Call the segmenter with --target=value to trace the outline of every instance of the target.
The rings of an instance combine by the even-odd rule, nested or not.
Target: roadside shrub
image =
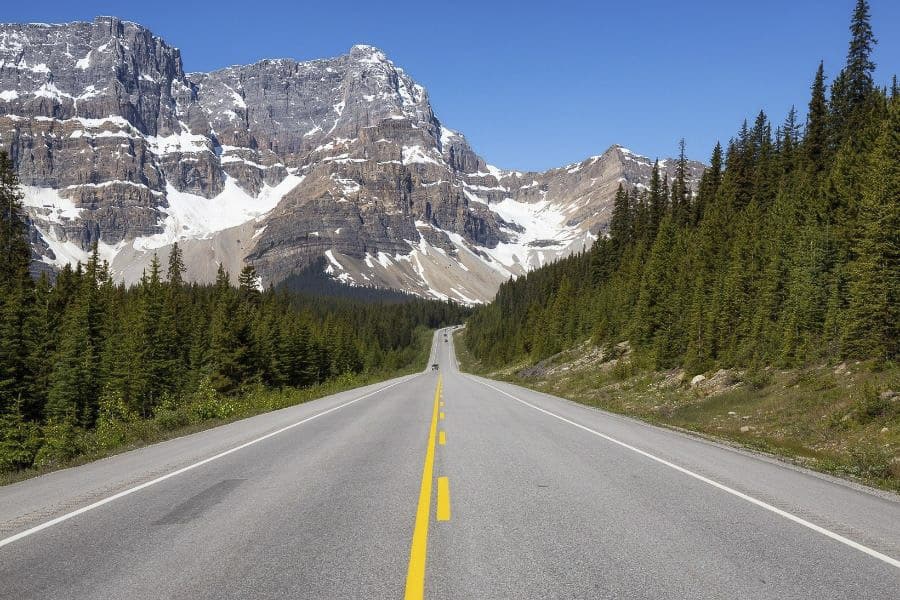
[[[892,463],[893,457],[892,453],[886,448],[870,444],[864,444],[850,449],[850,453],[852,462],[852,474],[863,477],[867,477],[881,479],[886,479],[891,477],[894,466]]]
[[[34,466],[41,468],[52,468],[63,464],[85,452],[86,448],[84,433],[76,427],[73,418],[68,418],[61,421],[51,421],[43,427],[43,444],[35,455]]]
[[[763,369],[755,368],[746,371],[741,379],[753,390],[760,390],[766,387],[773,381],[770,372]]]
[[[107,450],[121,446],[132,440],[136,432],[135,425],[141,418],[128,407],[122,396],[121,392],[117,390],[106,390],[99,400],[99,412],[94,437],[95,442],[99,449]]]
[[[26,421],[22,418],[20,408],[17,403],[10,412],[0,415],[0,472],[13,471],[26,468],[32,465],[42,443],[39,427],[34,423]]]
[[[868,385],[864,389],[861,398],[857,401],[856,410],[859,422],[864,424],[874,420],[894,417],[898,412],[897,402],[891,398],[883,397],[875,387]]]
[[[157,428],[161,431],[167,431],[176,429],[190,425],[192,422],[192,415],[184,403],[178,402],[174,396],[166,394],[161,401],[154,414],[154,421]]]
[[[209,378],[204,378],[201,382],[196,392],[192,395],[191,408],[191,412],[194,418],[199,421],[213,419],[226,419],[231,416],[236,412],[236,405],[232,400],[218,394]]]

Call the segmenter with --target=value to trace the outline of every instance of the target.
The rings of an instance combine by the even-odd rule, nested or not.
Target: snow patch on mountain
[[[60,195],[59,190],[32,186],[22,186],[24,206],[33,209],[32,213],[40,215],[47,222],[59,224],[67,220],[76,220],[84,209],[76,206],[72,200]]]
[[[217,233],[262,217],[276,206],[284,196],[303,181],[303,176],[289,175],[276,186],[264,186],[257,196],[252,196],[237,184],[236,180],[227,175],[224,190],[218,195],[209,199],[193,194],[179,191],[169,183],[166,190],[169,207],[160,209],[167,214],[163,220],[164,232],[155,235],[136,238],[133,243],[134,249],[147,251],[163,247],[175,242],[186,239],[206,239]]]

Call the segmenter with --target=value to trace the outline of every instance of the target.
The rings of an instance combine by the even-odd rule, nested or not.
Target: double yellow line
[[[420,600],[424,598],[424,590],[428,532],[430,521],[431,499],[434,480],[434,462],[438,420],[444,418],[444,413],[440,412],[442,388],[442,376],[439,375],[434,397],[434,401],[418,502],[404,596],[404,600]],[[438,477],[437,520],[442,521],[450,520],[449,482],[447,477]],[[445,433],[440,431],[440,445],[445,443]]]

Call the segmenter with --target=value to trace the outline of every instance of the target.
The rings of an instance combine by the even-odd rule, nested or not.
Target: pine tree
[[[188,381],[188,375],[186,366],[190,361],[191,336],[190,317],[187,304],[190,295],[185,288],[183,276],[186,269],[183,260],[182,252],[176,242],[170,251],[167,270],[167,292],[165,300],[162,334],[166,340],[166,345],[173,354],[172,374],[172,392],[183,390]]]
[[[239,276],[239,288],[242,298],[246,301],[256,303],[260,296],[260,279],[255,268],[251,265],[246,265],[242,270]]]
[[[876,42],[870,23],[870,10],[867,0],[857,0],[850,26],[851,37],[845,66],[832,84],[831,109],[836,124],[832,129],[833,136],[832,147],[836,149],[841,147],[848,139],[853,140],[866,123],[867,115],[872,109],[875,89],[873,77],[875,65],[871,58]]]
[[[230,287],[230,278],[229,274],[225,269],[223,264],[219,262],[217,269],[217,274],[215,284],[216,295],[219,296]]]
[[[685,225],[691,222],[691,198],[692,192],[687,183],[688,171],[687,159],[685,151],[685,142],[683,138],[679,142],[679,156],[676,163],[675,177],[673,183],[671,195],[671,204],[673,217],[676,224],[681,225]]]
[[[609,232],[613,250],[617,258],[620,257],[626,246],[629,245],[632,228],[632,218],[629,194],[620,183],[614,200]]]
[[[725,168],[721,187],[723,194],[722,200],[726,213],[734,215],[748,205],[753,196],[754,188],[754,164],[756,152],[753,142],[753,137],[747,121],[744,121],[737,138],[731,141],[726,153]]]
[[[24,418],[33,422],[41,422],[49,384],[49,369],[47,365],[47,357],[55,354],[58,315],[53,310],[51,301],[53,290],[47,274],[42,272],[34,286],[32,309],[28,312],[28,318],[24,323],[24,330],[29,332],[28,363],[28,370],[31,376],[27,384],[30,389],[29,394],[22,397],[23,401],[22,410]]]
[[[23,401],[30,402],[32,394],[31,384],[33,377],[29,361],[33,340],[27,328],[34,309],[34,287],[29,273],[30,253],[25,231],[25,222],[16,173],[6,153],[0,151],[0,414]]]
[[[24,418],[21,403],[17,401],[0,414],[0,472],[14,471],[31,467],[41,444],[40,433],[38,425]]]
[[[657,159],[652,167],[648,195],[648,223],[644,235],[649,245],[655,238],[661,222],[667,210],[667,194],[664,189],[659,166],[659,162]]]
[[[753,193],[752,198],[764,209],[769,207],[775,198],[781,177],[780,169],[775,147],[772,140],[771,131],[771,126],[764,112],[760,111],[753,128]]]
[[[780,171],[779,175],[783,177],[793,171],[796,160],[797,147],[800,140],[801,134],[796,107],[792,105],[780,130],[780,134],[778,137],[778,145],[776,149],[776,155],[780,160]]]
[[[807,121],[804,140],[804,146],[805,154],[813,171],[818,173],[825,168],[829,139],[828,109],[826,97],[824,68],[824,64],[820,61],[811,89],[811,97],[808,108]]]
[[[15,404],[22,401],[30,404],[33,396],[34,364],[30,362],[35,340],[28,327],[35,325],[31,317],[34,310],[34,300],[33,291],[27,286],[18,283],[13,287],[0,291],[0,413],[10,409]]]
[[[846,87],[845,92],[849,98],[851,105],[861,105],[868,99],[874,89],[873,74],[875,66],[871,59],[871,55],[877,42],[873,33],[870,22],[870,8],[867,0],[857,0],[850,26],[851,39],[848,51],[846,69]]]
[[[229,394],[234,392],[244,383],[249,383],[252,336],[250,316],[245,306],[236,299],[230,288],[217,299],[210,327],[210,344],[207,360],[207,370],[210,375],[210,381],[217,392]]]
[[[693,206],[693,224],[698,225],[704,217],[707,204],[711,203],[715,198],[722,180],[723,159],[721,144],[717,142],[713,150],[710,160],[710,165],[704,172],[701,177],[697,196]]]
[[[166,279],[172,288],[179,288],[184,285],[183,275],[186,270],[183,258],[183,254],[176,241],[170,252],[168,260],[167,275]]]
[[[650,253],[640,283],[640,289],[632,327],[636,341],[645,346],[652,345],[659,330],[666,320],[668,312],[667,303],[671,298],[673,275],[671,264],[672,253],[675,246],[675,225],[670,215],[664,219]]]
[[[166,309],[166,292],[161,276],[161,266],[158,257],[155,253],[150,264],[149,274],[145,273],[140,284],[140,301],[138,306],[137,329],[139,347],[136,354],[135,374],[137,397],[140,415],[144,417],[150,417],[165,395],[177,388],[177,367],[179,359],[175,345],[176,332],[172,313]]]
[[[8,289],[12,286],[20,286],[28,273],[31,254],[25,233],[25,220],[22,205],[22,199],[17,175],[6,151],[0,151],[0,289]]]
[[[96,398],[97,391],[94,378],[95,358],[91,342],[89,317],[90,308],[83,295],[67,311],[60,333],[60,342],[50,375],[48,395],[45,412],[48,421],[59,423],[91,422],[89,401]]]
[[[845,352],[853,357],[876,356],[886,360],[896,357],[900,348],[900,159],[900,107],[894,105],[878,139],[866,180],[859,213],[859,228],[853,243],[855,258],[850,265],[849,296],[844,343]]]

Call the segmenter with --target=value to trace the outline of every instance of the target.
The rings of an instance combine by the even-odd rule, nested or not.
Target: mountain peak
[[[350,52],[350,57],[364,63],[370,63],[374,64],[379,63],[387,63],[391,62],[383,51],[376,47],[371,45],[361,44],[357,44],[351,47]]]

